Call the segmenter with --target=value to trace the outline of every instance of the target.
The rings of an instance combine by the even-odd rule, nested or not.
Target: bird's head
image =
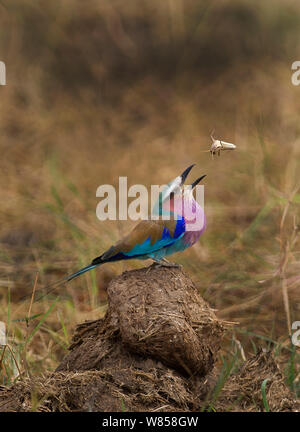
[[[183,192],[183,187],[186,179],[189,173],[195,164],[192,164],[182,172],[183,173],[168,183],[159,194],[159,197],[152,210],[153,214],[160,214],[165,213],[170,211],[170,204],[172,208],[173,206],[174,200],[181,199]]]
[[[194,191],[196,187],[206,175],[202,175],[202,176],[198,178],[190,185],[185,185],[181,187],[181,192],[176,194],[171,193],[170,198],[170,207],[173,212],[177,214],[182,215],[187,211],[188,212],[195,207],[196,202],[194,196]]]
[[[183,173],[174,179],[170,182],[168,184],[164,189],[161,194],[161,202],[163,202],[173,196],[178,195],[182,195],[183,189],[184,184],[187,177],[191,170],[195,165],[194,163],[187,168],[183,171]]]
[[[189,214],[190,212],[195,211],[196,203],[194,198],[193,193],[196,187],[200,182],[206,175],[203,175],[195,180],[191,185],[184,185],[186,179],[189,173],[194,165],[191,165],[179,176],[170,182],[164,190],[160,202],[160,207],[163,212],[159,214],[167,214],[181,216],[185,214]]]

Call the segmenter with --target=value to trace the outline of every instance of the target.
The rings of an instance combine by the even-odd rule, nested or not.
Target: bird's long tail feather
[[[70,275],[65,278],[66,282],[68,282],[77,277],[94,268],[98,266],[100,264],[91,264],[87,266]]]

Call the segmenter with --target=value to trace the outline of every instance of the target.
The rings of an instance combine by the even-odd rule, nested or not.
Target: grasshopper
[[[212,157],[216,154],[220,155],[221,150],[232,150],[236,149],[236,145],[235,144],[219,140],[216,140],[211,134],[212,144],[209,151],[211,152]]]

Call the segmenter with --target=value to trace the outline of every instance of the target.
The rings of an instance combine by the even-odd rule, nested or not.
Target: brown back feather
[[[137,224],[129,234],[120,240],[106,252],[102,255],[102,259],[106,260],[110,258],[120,252],[128,252],[133,249],[135,245],[144,243],[150,236],[150,241],[151,245],[160,240],[162,237],[163,232],[166,227],[169,231],[171,236],[173,237],[176,228],[177,220],[164,221],[166,220],[143,220]]]

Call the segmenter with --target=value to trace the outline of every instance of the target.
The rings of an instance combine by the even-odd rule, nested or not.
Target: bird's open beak
[[[187,177],[192,168],[196,165],[194,164],[193,164],[190,166],[180,175],[181,179],[181,187],[184,184]]]
[[[189,173],[195,164],[193,164],[187,168],[182,174],[174,179],[170,182],[168,184],[161,194],[160,197],[162,203],[166,198],[168,198],[172,192],[173,193],[179,192],[181,187],[184,183]]]
[[[202,176],[197,179],[192,183],[191,187],[192,191],[198,183],[205,177],[207,176],[205,175]]]

